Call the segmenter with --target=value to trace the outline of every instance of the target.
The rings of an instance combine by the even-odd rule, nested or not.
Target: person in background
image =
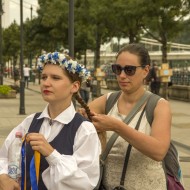
[[[32,68],[32,75],[31,73],[32,77],[33,85],[35,85],[36,81],[36,75],[37,71],[35,67],[33,70]]]
[[[16,65],[13,72],[14,78],[14,85],[19,86],[20,73],[18,68]]]
[[[92,101],[88,104],[90,108],[92,121],[99,133],[103,133],[106,132],[108,142],[113,133],[117,133],[119,136],[108,155],[105,164],[102,184],[105,190],[111,190],[120,185],[120,179],[122,174],[123,166],[128,145],[131,144],[132,148],[130,154],[129,161],[124,182],[124,186],[121,188],[132,190],[132,189],[139,190],[167,190],[165,173],[162,165],[162,161],[166,154],[170,145],[171,123],[171,113],[170,106],[167,100],[161,98],[158,102],[153,113],[153,121],[150,125],[147,119],[146,114],[143,110],[147,103],[145,103],[128,125],[123,121],[135,105],[144,94],[145,92],[144,81],[149,72],[150,64],[150,57],[146,48],[141,44],[130,44],[120,49],[116,57],[115,64],[112,64],[112,70],[116,77],[121,90],[121,94],[112,108],[106,116],[105,113],[105,108],[107,99],[111,93],[106,94]],[[135,128],[136,124],[142,112],[143,113],[142,117],[138,131]],[[85,112],[82,108],[78,111],[85,116]]]
[[[29,85],[30,72],[31,68],[29,67],[28,67],[27,63],[23,69],[24,76],[25,86],[27,89]]]
[[[153,66],[150,70],[149,77],[150,85],[150,89],[152,93],[159,95],[160,87],[160,82],[161,84],[159,74],[159,69],[157,63],[156,64],[154,61]]]
[[[41,93],[44,100],[49,103],[36,119],[38,121],[42,120],[41,126],[31,124],[34,118],[35,114],[30,115],[23,120],[17,127],[13,129],[6,139],[0,151],[0,190],[20,190],[19,184],[13,180],[7,175],[8,173],[7,160],[9,147],[14,138],[15,132],[20,131],[24,134],[28,133],[25,138],[27,143],[26,146],[26,163],[31,163],[31,155],[34,155],[35,151],[39,152],[41,157],[40,166],[40,170],[38,188],[40,190],[93,190],[97,183],[99,178],[99,156],[101,152],[101,145],[94,125],[88,120],[77,113],[72,102],[72,97],[75,97],[86,109],[89,114],[89,109],[79,96],[78,93],[82,81],[86,81],[89,77],[89,72],[84,67],[73,60],[67,55],[57,52],[40,55],[40,62],[39,66],[42,70],[41,77]],[[30,167],[26,164],[26,190],[32,189],[29,176]]]
[[[87,81],[82,83],[81,86],[80,90],[80,94],[82,98],[85,102],[86,103],[88,103],[90,95],[91,87],[91,80],[90,79],[88,80]]]

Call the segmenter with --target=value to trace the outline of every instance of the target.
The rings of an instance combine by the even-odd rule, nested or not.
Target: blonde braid
[[[79,95],[77,92],[75,95],[75,98],[86,111],[86,113],[90,121],[92,121],[90,113],[90,111],[89,107]],[[106,144],[106,131],[102,132],[98,132],[98,136],[100,140],[102,148],[102,152],[105,148]]]
[[[84,101],[79,95],[77,92],[75,95],[75,98],[85,110],[90,121],[93,121],[91,119],[90,110],[86,103]]]

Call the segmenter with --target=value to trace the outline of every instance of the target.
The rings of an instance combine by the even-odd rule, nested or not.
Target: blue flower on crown
[[[58,52],[54,52],[56,53],[52,54],[52,60],[53,58],[56,62],[59,58]]]
[[[41,71],[43,68],[44,64],[48,63],[49,64],[58,64],[62,67],[64,68],[71,73],[75,74],[76,73],[81,77],[83,81],[85,81],[90,78],[90,72],[82,65],[78,63],[77,62],[77,61],[70,59],[68,59],[64,53],[55,52],[51,53],[50,53],[39,56],[38,67]]]

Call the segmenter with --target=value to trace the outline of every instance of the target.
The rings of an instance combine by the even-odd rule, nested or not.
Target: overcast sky
[[[23,0],[23,19],[25,22],[26,18],[30,18],[31,16],[31,5],[32,7],[32,15],[35,16],[37,15],[36,11],[38,6],[38,0]],[[15,19],[17,23],[20,23],[20,0],[9,0],[10,2],[10,18],[9,16],[10,23],[12,23]]]

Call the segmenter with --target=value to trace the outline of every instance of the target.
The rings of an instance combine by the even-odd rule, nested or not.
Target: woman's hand
[[[33,150],[35,150],[39,152],[44,156],[46,157],[50,155],[52,153],[54,149],[47,141],[42,134],[36,133],[29,133],[29,135],[28,133],[26,137],[26,141],[28,144],[29,142]]]
[[[12,179],[6,174],[1,174],[0,177],[0,190],[20,190],[20,187],[18,183]]]
[[[79,113],[84,117],[88,119],[88,116],[85,109],[84,108],[80,108],[76,111]],[[91,111],[90,112],[90,116],[92,116],[96,115],[96,113]]]
[[[111,116],[110,116],[103,114],[97,114],[93,113],[95,114],[91,117],[92,119],[92,121],[98,132],[111,131],[115,131],[115,130],[117,127],[119,123],[120,121],[121,123],[121,121]]]

